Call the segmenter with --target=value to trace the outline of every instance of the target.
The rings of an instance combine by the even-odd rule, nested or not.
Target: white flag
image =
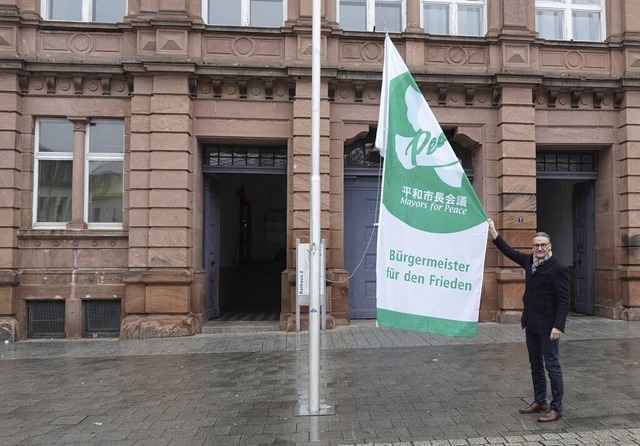
[[[463,169],[431,110],[388,35],[385,40],[384,69],[376,143],[384,160],[377,252],[377,318],[379,325],[448,335],[469,337],[476,335],[483,276],[488,224],[485,212]]]

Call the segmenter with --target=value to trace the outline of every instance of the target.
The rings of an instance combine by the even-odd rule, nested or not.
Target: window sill
[[[50,229],[38,228],[36,229],[20,229],[17,234],[18,238],[23,240],[30,239],[56,239],[61,238],[84,239],[107,238],[116,238],[120,239],[128,237],[128,231],[121,229],[84,229],[80,230],[58,229]]]

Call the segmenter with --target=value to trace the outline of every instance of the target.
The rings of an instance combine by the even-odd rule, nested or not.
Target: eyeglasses
[[[550,244],[548,243],[541,243],[537,244],[533,244],[533,248],[536,249],[541,248],[545,248]]]

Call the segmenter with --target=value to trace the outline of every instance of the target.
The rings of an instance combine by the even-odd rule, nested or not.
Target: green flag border
[[[393,328],[408,330],[425,332],[454,337],[476,337],[478,322],[460,321],[405,313],[379,308],[377,308],[377,322],[381,325]]]

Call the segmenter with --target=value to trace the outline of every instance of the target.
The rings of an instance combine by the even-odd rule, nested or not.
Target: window
[[[236,174],[242,171],[246,173],[258,173],[281,174],[286,173],[287,161],[287,149],[286,145],[263,146],[245,145],[213,145],[204,147],[205,155],[203,162],[203,172],[208,173],[223,173],[227,172]]]
[[[126,13],[127,0],[41,0],[41,6],[42,16],[48,20],[73,21],[96,22],[108,22],[110,23],[121,22]]]
[[[72,203],[74,194],[74,187],[83,187],[83,215],[76,216],[78,220],[83,219],[89,227],[118,228],[122,227],[123,198],[124,122],[103,120],[91,122],[86,128],[84,144],[85,159],[74,159],[74,123],[63,119],[41,119],[37,122],[35,136],[36,144],[34,174],[34,227],[65,228],[67,224],[74,219]],[[84,184],[73,184],[74,170],[80,168],[84,173]]]
[[[124,129],[122,121],[99,121],[90,123],[88,134],[88,152],[86,158],[87,167],[85,168],[87,183],[85,190],[85,221],[89,224],[114,225],[121,226],[123,205],[123,177]]]
[[[604,0],[536,0],[536,30],[541,38],[557,40],[598,41],[604,41]]]
[[[481,36],[486,33],[486,15],[485,0],[422,0],[422,21],[425,32],[432,34],[455,35]]]
[[[35,174],[37,193],[34,193],[36,201],[35,223],[47,222],[52,223],[65,223],[71,220],[72,173],[73,155],[73,125],[70,121],[47,120],[41,120],[36,130]]]
[[[373,168],[380,167],[383,161],[379,149],[375,148],[376,129],[371,127],[369,131],[364,137],[357,139],[349,144],[344,146],[344,164],[345,168]]]
[[[536,156],[536,172],[597,172],[597,153],[593,152],[538,152]]]
[[[208,24],[217,25],[243,26],[260,27],[281,27],[286,17],[286,12],[287,0],[203,0],[203,15],[206,19]]]
[[[338,21],[343,29],[355,31],[401,32],[404,28],[403,18],[404,18],[404,0],[338,0]]]

